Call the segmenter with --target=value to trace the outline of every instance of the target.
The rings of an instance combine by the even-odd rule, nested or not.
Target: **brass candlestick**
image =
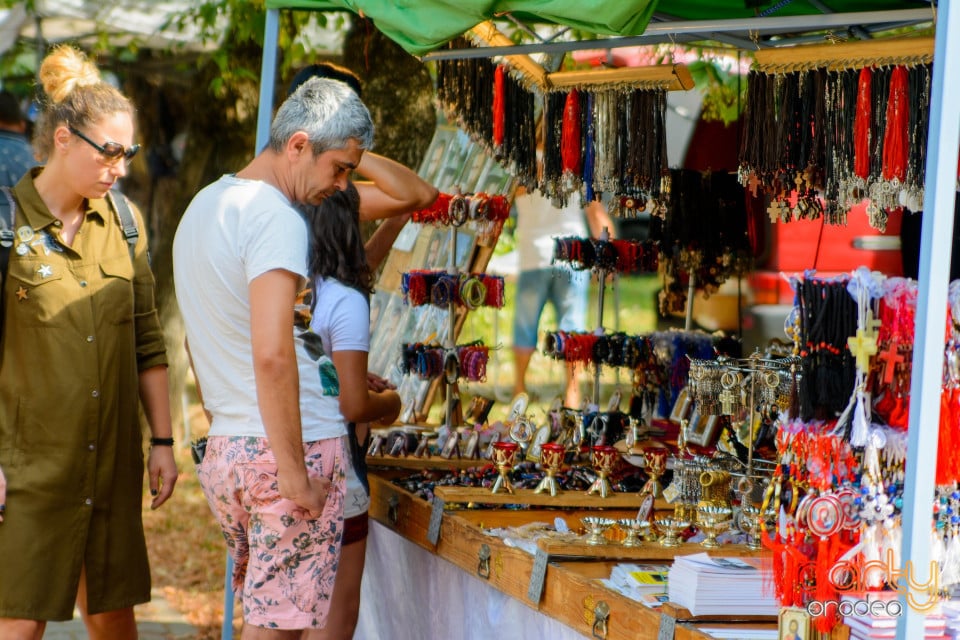
[[[594,445],[591,449],[591,459],[592,465],[597,474],[597,478],[591,485],[587,491],[587,495],[599,494],[601,498],[605,498],[612,492],[612,488],[608,479],[609,474],[612,472],[616,463],[619,458],[619,452],[615,447],[608,445]]]
[[[493,486],[491,493],[495,494],[502,491],[513,495],[514,491],[509,476],[509,472],[513,467],[519,446],[516,442],[508,440],[502,440],[497,442],[493,443],[493,461],[497,468],[499,473],[498,477]]]
[[[640,492],[649,492],[654,498],[658,498],[662,497],[662,487],[660,482],[660,478],[666,470],[667,461],[669,454],[669,450],[665,448],[658,448],[648,447],[643,452],[645,460],[645,469],[648,475],[648,480]]]
[[[549,442],[541,445],[540,450],[540,465],[545,474],[544,478],[540,482],[534,491],[537,494],[549,491],[551,496],[556,496],[559,490],[558,484],[555,477],[562,465],[566,449],[562,444],[554,442]]]

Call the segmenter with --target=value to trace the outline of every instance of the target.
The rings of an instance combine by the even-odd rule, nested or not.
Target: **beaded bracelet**
[[[453,278],[441,276],[430,288],[431,295],[430,300],[431,303],[438,306],[444,306],[450,303],[454,298],[454,289],[455,287]]]
[[[487,288],[484,283],[479,277],[471,275],[462,278],[459,289],[459,298],[463,305],[471,310],[476,309],[484,304],[487,298]]]

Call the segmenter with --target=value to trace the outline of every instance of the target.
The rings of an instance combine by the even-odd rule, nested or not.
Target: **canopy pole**
[[[960,36],[960,7],[953,7],[951,2],[940,2],[938,8],[931,93],[924,208],[919,261],[919,282],[915,321],[915,345],[913,350],[907,457],[902,516],[904,566],[889,568],[899,573],[899,592],[904,614],[898,621],[896,639],[906,640],[924,637],[925,612],[918,609],[936,596],[926,593],[923,583],[938,577],[931,563],[930,547],[931,525],[935,480],[935,466],[928,461],[936,458],[944,350],[944,337],[952,243],[958,146],[960,142]]]
[[[269,133],[273,110],[274,89],[276,81],[276,69],[278,54],[279,9],[267,9],[263,45],[261,77],[256,139],[256,153],[260,152],[265,146],[269,139]]]

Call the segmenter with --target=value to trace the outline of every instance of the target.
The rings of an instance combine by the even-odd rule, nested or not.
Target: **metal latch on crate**
[[[657,640],[674,640],[675,636],[676,622],[676,618],[670,616],[662,612],[660,619],[660,623],[658,631]]]
[[[610,607],[606,602],[601,600],[596,605],[594,609],[594,621],[592,627],[592,636],[598,640],[606,640],[608,632],[608,623],[610,615]]]
[[[544,550],[538,547],[536,551],[531,571],[531,576],[528,588],[528,599],[535,604],[539,604],[541,598],[546,576],[547,567],[549,559],[549,554]]]
[[[387,518],[390,524],[395,528],[398,526],[400,514],[399,505],[399,497],[395,494],[391,494],[387,501],[388,508],[387,511]]]
[[[432,502],[432,508],[426,536],[427,541],[434,545],[438,544],[440,535],[445,503],[443,499],[434,495]]]
[[[478,552],[478,562],[477,575],[485,579],[489,579],[490,575],[490,561],[492,554],[490,547],[485,543],[480,545]]]

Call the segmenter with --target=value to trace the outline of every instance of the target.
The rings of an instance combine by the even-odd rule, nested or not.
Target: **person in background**
[[[306,82],[284,101],[273,119],[268,146],[235,175],[226,175],[197,193],[182,217],[173,242],[174,278],[191,358],[204,407],[212,417],[205,454],[197,473],[210,506],[220,523],[235,564],[232,587],[243,597],[244,640],[310,637],[327,622],[342,537],[346,432],[336,397],[323,396],[314,353],[315,343],[296,336],[293,309],[308,272],[308,227],[293,203],[317,204],[347,186],[347,177],[373,142],[373,122],[359,97],[342,82],[317,78]]]
[[[17,98],[6,89],[0,91],[0,186],[13,187],[28,170],[37,164],[30,144],[25,134],[27,124],[24,118]]]
[[[567,265],[553,263],[554,238],[571,236],[599,238],[603,230],[607,229],[610,240],[615,237],[614,224],[603,204],[593,200],[583,207],[578,193],[572,194],[566,207],[558,208],[538,191],[529,191],[520,186],[514,201],[517,219],[516,229],[519,272],[516,289],[513,335],[513,351],[515,363],[515,395],[526,391],[526,374],[537,344],[540,319],[548,300],[555,309],[558,331],[586,331],[589,272],[574,270]],[[581,408],[582,397],[574,363],[567,363],[563,400],[566,407]]]
[[[351,434],[351,463],[347,465],[347,501],[344,514],[346,519],[342,556],[337,572],[328,625],[316,636],[324,640],[352,638],[357,623],[368,526],[367,513],[369,501],[364,460],[365,448],[359,445],[357,428],[367,432],[372,421],[387,425],[394,423],[400,412],[400,398],[391,385],[368,383],[367,361],[369,349],[369,297],[373,290],[373,277],[362,243],[358,212],[359,196],[356,188],[351,185],[344,191],[336,194],[307,214],[311,221],[311,250],[310,273],[313,290],[310,329],[322,342],[320,369],[324,368],[323,357],[332,360],[333,371],[319,377],[324,381],[324,393],[338,397],[340,410]]]
[[[312,294],[314,332],[323,337],[324,353],[344,351],[333,359],[342,391],[349,390],[341,396],[341,410],[349,425],[350,464],[346,466],[345,521],[341,561],[338,567],[329,622],[317,637],[327,640],[352,638],[358,621],[362,577],[365,561],[369,500],[365,459],[369,425],[348,415],[356,387],[343,381],[353,379],[360,365],[367,376],[369,393],[385,392],[395,388],[387,380],[366,371],[369,342],[369,295],[372,291],[372,274],[387,255],[394,241],[413,211],[429,206],[437,198],[438,190],[420,178],[415,172],[392,160],[368,151],[364,155],[356,171],[360,180],[351,181],[349,189],[315,207],[301,207],[311,224],[311,281],[316,286]],[[291,92],[310,77],[327,77],[347,83],[360,96],[361,82],[351,70],[325,62],[306,67],[297,74],[291,84]],[[350,341],[337,344],[330,336],[333,313],[343,298],[354,299],[355,307],[351,314],[335,314],[345,321],[354,318],[349,325],[354,334]],[[359,219],[382,221],[358,254],[355,248],[346,250],[360,239]],[[358,262],[357,255],[365,255],[366,270]],[[318,305],[324,313],[317,314]]]
[[[46,96],[33,143],[44,166],[31,169],[13,188],[16,236],[4,288],[2,352],[0,356],[0,622],[0,639],[33,640],[42,637],[47,620],[70,620],[77,605],[92,640],[129,640],[137,637],[133,605],[151,600],[151,582],[141,514],[144,470],[140,409],[145,414],[152,437],[147,466],[153,509],[163,505],[172,494],[176,481],[165,345],[154,297],[154,279],[147,257],[146,224],[134,209],[139,235],[132,253],[108,194],[138,150],[134,140],[133,105],[119,91],[101,79],[98,70],[79,50],[63,45],[52,50],[43,61],[38,75]]]

